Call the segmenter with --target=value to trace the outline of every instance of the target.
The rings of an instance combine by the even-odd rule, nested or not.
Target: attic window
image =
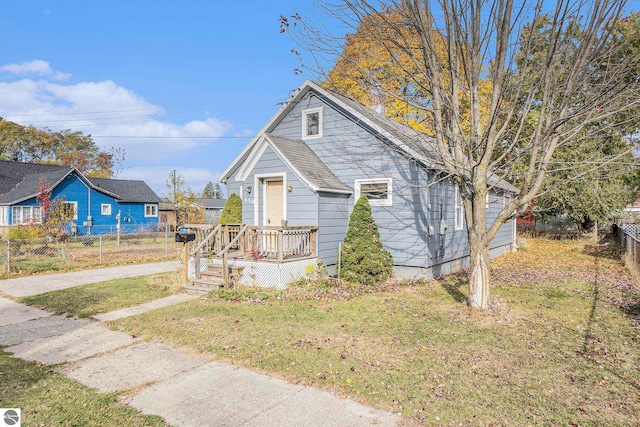
[[[367,198],[371,206],[392,206],[392,178],[376,178],[374,179],[361,179],[355,180],[355,186],[356,192],[355,196],[357,201],[361,195],[365,195]]]
[[[302,119],[303,119],[302,128],[302,139],[318,138],[322,136],[322,108],[315,108],[313,109],[303,110]]]

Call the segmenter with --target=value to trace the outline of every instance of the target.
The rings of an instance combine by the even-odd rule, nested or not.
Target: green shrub
[[[25,225],[21,226],[10,227],[6,237],[9,239],[16,240],[41,238],[45,236],[41,226],[35,225]]]
[[[341,275],[345,280],[366,285],[370,285],[387,280],[391,276],[393,263],[392,255],[383,248],[376,223],[372,216],[369,202],[365,196],[361,196],[354,206],[353,212],[350,217],[348,229],[342,249],[341,262]]]
[[[238,224],[242,223],[242,201],[240,197],[235,194],[231,194],[226,202],[222,212],[220,220],[220,224]]]

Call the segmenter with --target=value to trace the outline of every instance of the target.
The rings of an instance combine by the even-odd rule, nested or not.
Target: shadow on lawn
[[[593,333],[597,320],[597,314],[598,304],[600,300],[600,285],[599,278],[600,272],[599,265],[600,259],[599,252],[595,252],[594,257],[594,263],[595,275],[593,285],[593,298],[589,314],[587,326],[584,337],[582,349],[580,353],[587,361],[602,368],[603,361],[598,359],[607,359],[609,355],[606,348],[602,348],[602,343],[600,338]],[[605,369],[611,374],[626,382],[636,390],[640,390],[640,383],[633,381],[629,382],[623,372],[619,371],[615,365],[609,365]],[[640,319],[640,301],[628,307],[621,306],[620,309],[633,319]],[[634,300],[637,301],[637,295],[633,295]]]
[[[437,278],[437,279],[444,290],[448,292],[455,301],[460,303],[467,301],[467,295],[466,295],[460,291],[460,288],[468,283],[467,280],[468,279],[466,274],[459,272],[460,273],[455,273],[445,277],[441,277]]]
[[[599,240],[596,245],[586,244],[584,247],[582,253],[596,257],[596,259],[601,258],[609,259],[623,263],[623,256],[625,252],[624,248],[620,247],[612,236],[608,236]]]

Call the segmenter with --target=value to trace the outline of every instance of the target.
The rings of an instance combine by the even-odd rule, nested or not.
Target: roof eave
[[[305,80],[298,89],[295,95],[284,104],[252,139],[247,145],[225,170],[222,172],[220,180],[221,182],[226,183],[230,176],[245,159],[255,144],[259,141],[261,137],[269,131],[272,126],[280,121],[298,102],[315,84],[309,80]]]

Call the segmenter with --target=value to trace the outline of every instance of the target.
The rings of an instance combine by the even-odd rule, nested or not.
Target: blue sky
[[[116,0],[98,2],[71,0],[24,0],[3,2],[0,20],[0,116],[8,120],[56,130],[69,129],[90,133],[103,149],[124,148],[127,157],[117,178],[143,179],[162,197],[169,193],[165,183],[172,170],[177,170],[194,192],[201,192],[208,181],[217,182],[220,174],[247,143],[277,111],[281,102],[310,75],[295,75],[293,70],[300,65],[290,50],[294,45],[289,37],[279,33],[279,14],[290,15],[297,11],[306,16],[315,14],[312,0],[258,0],[212,1]],[[633,1],[629,7],[638,11],[638,1]]]
[[[171,170],[176,169],[194,191],[200,192],[208,181],[216,182],[220,174],[250,139],[279,108],[278,104],[308,76],[293,74],[298,62],[290,50],[294,45],[289,37],[279,33],[279,15],[312,8],[312,2],[288,0],[273,2],[253,0],[225,1],[105,1],[4,1],[0,21],[0,101],[0,116],[8,120],[56,130],[69,128],[91,134],[102,148],[123,147],[127,156],[118,178],[143,179],[161,196],[168,194],[165,182]],[[159,138],[165,136],[180,137],[175,139]],[[219,137],[207,139],[193,137]]]

